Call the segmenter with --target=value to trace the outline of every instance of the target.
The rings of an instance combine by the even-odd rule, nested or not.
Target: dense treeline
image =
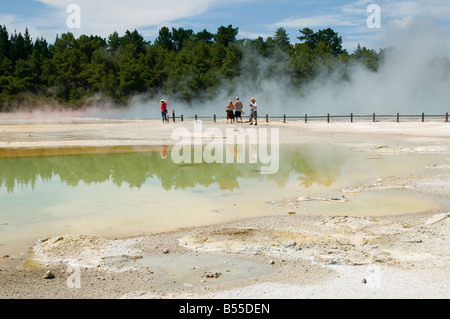
[[[11,111],[24,106],[35,107],[40,103],[77,107],[84,105],[89,101],[107,99],[119,104],[125,104],[130,97],[136,94],[145,93],[150,97],[162,93],[193,103],[197,98],[208,98],[220,89],[240,78],[268,78],[281,75],[289,77],[291,85],[299,90],[321,72],[330,72],[338,66],[346,66],[356,61],[361,62],[372,71],[376,71],[383,56],[383,51],[377,52],[360,46],[351,54],[342,49],[342,38],[331,28],[315,32],[308,28],[300,29],[299,43],[292,44],[286,30],[280,27],[272,37],[237,40],[238,28],[221,26],[214,34],[206,30],[196,33],[192,29],[162,27],[154,43],[147,42],[138,31],[126,31],[123,36],[114,31],[107,39],[96,36],[81,35],[78,39],[71,33],[61,34],[51,45],[43,38],[32,40],[27,29],[23,34],[16,31],[10,35],[5,25],[0,27],[0,111]]]

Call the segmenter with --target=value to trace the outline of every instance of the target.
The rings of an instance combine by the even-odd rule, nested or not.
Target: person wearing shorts
[[[236,122],[238,122],[239,117],[242,124],[243,122],[242,117],[242,113],[243,105],[241,101],[240,102],[239,97],[236,97],[236,100],[234,104],[235,114],[235,118]]]
[[[253,118],[255,121],[255,125],[257,125],[257,108],[256,99],[254,97],[251,99],[250,110],[250,114],[249,119],[250,121],[250,125],[253,125]]]

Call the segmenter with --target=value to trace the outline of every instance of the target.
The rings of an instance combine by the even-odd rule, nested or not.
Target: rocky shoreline
[[[108,240],[93,236],[61,236],[40,240],[33,249],[32,257],[24,268],[12,268],[0,270],[1,298],[166,298],[384,298],[448,298],[450,278],[448,273],[449,259],[448,236],[450,222],[448,213],[388,217],[302,216],[293,215],[261,218],[233,223],[126,239]],[[76,285],[75,269],[78,271],[79,286]]]

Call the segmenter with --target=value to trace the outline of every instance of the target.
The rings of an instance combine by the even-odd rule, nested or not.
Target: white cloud
[[[335,15],[325,15],[321,16],[310,17],[300,18],[291,18],[283,20],[274,24],[274,26],[289,28],[315,27],[328,26],[355,26],[358,24],[354,20],[346,18],[345,16]]]
[[[273,36],[274,33],[262,32],[256,32],[248,31],[244,29],[242,31],[240,28],[239,33],[239,38],[256,39],[259,37],[263,37],[261,38],[266,39],[269,37]]]
[[[414,18],[411,16],[407,16],[400,19],[395,19],[389,22],[389,24],[401,29],[405,30],[409,28],[412,24],[414,22]]]
[[[2,25],[9,25],[13,23],[13,22],[17,20],[17,17],[15,15],[7,14],[1,14],[0,17],[0,21],[2,21]]]
[[[47,5],[48,9],[48,20],[39,27],[44,28],[52,27],[57,29],[61,32],[71,31],[75,33],[92,34],[99,35],[105,37],[115,31],[122,33],[127,30],[158,26],[181,19],[203,14],[221,1],[215,0],[159,0],[155,1],[135,0],[122,1],[118,0],[35,0]],[[81,29],[68,29],[66,23],[66,19],[71,14],[66,12],[66,7],[72,3],[76,3],[81,8]]]
[[[345,14],[359,14],[357,15],[365,14],[367,8],[370,4],[374,4],[374,1],[370,0],[361,0],[354,3],[347,4],[341,7],[340,11]]]
[[[408,16],[417,17],[423,17],[447,20],[450,15],[450,1],[446,0],[416,0],[412,1],[408,0],[396,0],[398,1],[382,0],[373,1],[365,0],[361,0],[353,3],[347,4],[341,7],[340,11],[344,14],[363,15],[368,5],[373,3],[379,5],[381,9],[381,13],[384,18],[401,19]]]
[[[443,21],[448,23],[450,15],[450,1],[446,0],[378,0],[374,1],[370,0],[355,0],[336,8],[335,19],[341,19],[344,21],[355,21],[356,25],[347,24],[352,28],[346,28],[344,38],[348,39],[353,35],[358,37],[358,42],[369,47],[379,48],[384,46],[383,39],[387,38],[390,32],[395,32],[392,30],[408,30],[416,20],[428,19],[431,21]],[[376,4],[380,7],[381,21],[381,29],[369,29],[366,24],[366,20],[369,15],[366,8],[371,4]],[[343,23],[333,25],[340,26],[347,26]],[[330,19],[329,23],[333,23],[334,19]],[[344,41],[350,47],[350,42]],[[355,38],[349,41],[355,42]],[[324,22],[329,22],[325,18]]]
[[[39,32],[33,24],[29,24],[30,22],[31,21],[27,21],[16,15],[8,14],[0,14],[0,24],[6,26],[8,31],[9,35],[13,34],[14,32],[21,33],[23,34],[26,28],[27,28],[30,35],[33,39],[35,39],[44,35],[40,32]]]

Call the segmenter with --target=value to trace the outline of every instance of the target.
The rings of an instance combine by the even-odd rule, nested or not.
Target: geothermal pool
[[[97,235],[109,238],[143,235],[193,226],[209,225],[258,216],[293,213],[302,214],[341,215],[384,215],[423,212],[436,208],[436,203],[430,199],[419,196],[411,189],[391,189],[366,192],[343,193],[342,189],[358,183],[392,175],[406,174],[415,168],[427,165],[436,155],[411,154],[382,156],[325,145],[280,145],[279,169],[276,174],[262,175],[260,164],[252,162],[223,164],[213,163],[176,164],[171,158],[171,147],[163,146],[137,150],[130,148],[97,148],[83,151],[67,148],[57,149],[12,150],[0,152],[0,256],[25,252],[40,238],[65,234]],[[326,201],[319,198],[333,198],[337,200]]]

